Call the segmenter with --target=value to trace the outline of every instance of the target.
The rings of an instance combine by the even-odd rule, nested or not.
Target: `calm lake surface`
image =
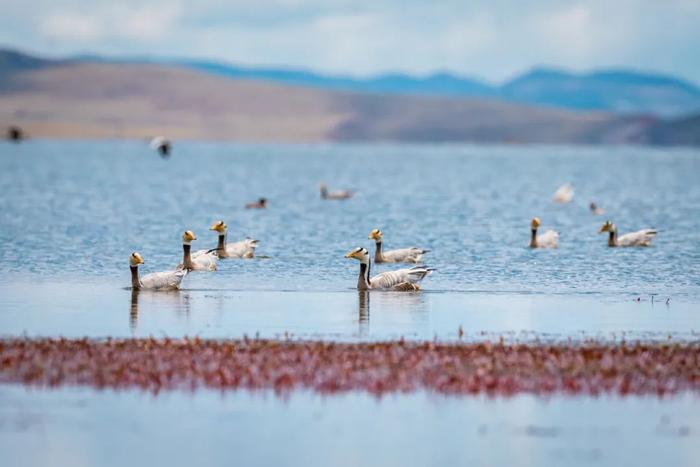
[[[399,338],[454,340],[461,325],[468,339],[698,339],[700,318],[700,151],[685,149],[438,146],[265,146],[177,142],[172,158],[163,161],[142,142],[30,142],[19,145],[0,144],[0,259],[0,336],[198,336],[215,338],[248,336],[364,340]],[[298,391],[284,397],[269,393],[168,392],[155,395],[138,391],[98,391],[86,388],[37,389],[0,385],[0,450],[9,465],[213,465],[233,462],[243,465],[639,465],[643,464],[700,465],[698,397],[689,393],[663,399],[632,397],[444,397],[425,393],[397,394],[377,399],[362,392],[327,396]],[[228,223],[230,241],[249,236],[261,239],[257,259],[220,261],[217,273],[191,273],[178,293],[131,293],[127,256],[136,249],[146,259],[141,273],[170,269],[181,261],[181,232],[191,228],[198,236],[194,248],[213,248],[217,239],[207,228],[219,217]],[[342,257],[353,246],[374,247],[366,238],[372,228],[382,228],[387,248],[418,246],[433,249],[424,260],[439,271],[425,280],[422,293],[359,293],[354,289],[359,265]],[[597,230],[607,217],[615,221],[622,233],[648,227],[660,229],[651,249],[609,249]],[[528,250],[529,221],[534,215],[562,234],[559,250]],[[320,201],[317,190],[322,179],[332,187],[356,189],[356,197],[345,202]],[[575,186],[574,202],[561,207],[550,200],[556,188],[567,181]],[[242,205],[263,196],[269,198],[269,209],[248,211]],[[587,209],[592,199],[607,210],[605,217],[593,217]]]
[[[207,337],[274,336],[339,339],[454,338],[460,325],[471,339],[503,335],[526,339],[532,336],[558,338],[579,337],[696,338],[700,322],[700,151],[687,149],[460,146],[247,145],[185,142],[176,144],[171,159],[162,160],[142,142],[30,142],[20,145],[0,144],[0,191],[0,254],[5,271],[0,277],[0,332],[5,335],[123,336],[198,335]],[[198,234],[194,249],[215,247],[216,235],[207,228],[219,217],[229,224],[229,241],[249,236],[260,239],[259,259],[221,261],[217,273],[194,273],[185,279],[181,293],[130,293],[128,255],[136,249],[145,258],[142,273],[173,268],[181,259],[181,233],[188,228]],[[372,228],[382,228],[387,248],[417,245],[433,250],[423,259],[438,271],[424,281],[424,292],[417,294],[373,292],[368,299],[354,290],[359,264],[342,256],[354,246],[374,248],[367,235]],[[606,218],[616,221],[621,233],[648,227],[660,229],[652,248],[609,249],[597,230]],[[561,234],[559,250],[528,250],[529,221],[534,215]],[[344,202],[319,200],[318,183],[323,180],[333,187],[355,189],[356,197]],[[559,206],[550,200],[557,186],[569,182],[575,187],[574,202]],[[269,199],[268,210],[245,210],[242,205],[263,195]],[[594,200],[607,211],[604,217],[591,216],[587,204]],[[374,272],[401,266],[381,264]]]

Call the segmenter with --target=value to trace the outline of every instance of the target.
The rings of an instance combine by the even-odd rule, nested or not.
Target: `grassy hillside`
[[[251,80],[224,78],[201,72],[163,65],[135,64],[58,62],[45,66],[28,66],[0,74],[0,125],[19,124],[35,137],[100,138],[139,138],[162,134],[175,138],[230,139],[247,141],[434,141],[598,143],[624,141],[630,132],[637,132],[648,125],[647,119],[621,118],[609,114],[565,111],[495,101],[437,97],[362,94],[323,90]]]

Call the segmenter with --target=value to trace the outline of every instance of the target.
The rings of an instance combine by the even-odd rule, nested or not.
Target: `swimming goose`
[[[217,255],[211,250],[199,250],[191,254],[191,242],[197,239],[193,232],[188,230],[183,235],[183,263],[177,267],[197,271],[215,271],[217,268]]]
[[[227,229],[227,225],[221,220],[220,220],[213,223],[209,229],[218,232],[218,243],[217,247],[214,251],[219,258],[254,258],[255,250],[259,241],[255,239],[248,238],[232,243],[226,243]]]
[[[150,147],[158,152],[164,158],[169,156],[172,148],[171,142],[165,138],[161,136],[156,136],[158,137],[153,138],[150,143]]]
[[[267,202],[266,198],[258,198],[260,199],[256,202],[246,204],[245,207],[247,209],[265,209],[267,206]]]
[[[421,289],[418,282],[433,272],[432,268],[421,266],[384,272],[370,278],[370,260],[368,251],[364,248],[358,247],[347,253],[344,258],[350,258],[360,260],[360,272],[357,285],[358,290],[378,289],[400,291],[417,291]]]
[[[375,263],[420,263],[423,255],[431,250],[422,249],[415,247],[406,248],[387,251],[382,251],[382,247],[383,233],[378,229],[373,229],[367,238],[375,240]]]
[[[592,214],[596,216],[604,214],[604,209],[600,208],[595,202],[591,202],[589,206],[589,208]]]
[[[541,223],[540,219],[536,217],[531,220],[531,237],[529,247],[532,248],[557,248],[558,244],[559,234],[553,230],[549,230],[540,235],[537,235],[537,230]]]
[[[145,289],[154,290],[174,290],[179,289],[181,282],[188,272],[188,269],[182,269],[170,271],[151,273],[139,278],[138,266],[144,262],[141,256],[138,252],[133,252],[130,257],[130,265],[132,285],[133,290]]]
[[[353,192],[349,190],[338,190],[330,192],[328,190],[326,184],[322,182],[320,185],[320,193],[322,199],[335,200],[343,200],[352,197]]]
[[[573,189],[571,185],[567,183],[559,187],[556,191],[553,196],[553,200],[558,203],[565,204],[571,202],[573,198],[574,193]]]
[[[653,229],[644,229],[623,235],[618,237],[616,225],[608,220],[603,224],[598,233],[609,232],[608,247],[646,247],[651,246],[651,242],[658,232]]]

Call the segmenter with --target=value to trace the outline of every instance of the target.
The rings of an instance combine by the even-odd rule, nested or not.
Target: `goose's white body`
[[[179,270],[160,272],[151,273],[139,278],[140,288],[142,289],[157,290],[175,290],[179,289],[182,281],[188,272],[186,269]]]
[[[638,231],[630,233],[617,237],[617,246],[622,247],[642,247],[651,246],[652,241],[658,232],[653,229],[643,229]]]
[[[192,265],[191,269],[195,271],[216,271],[217,267],[217,255],[213,252],[209,250],[199,250],[191,254],[191,261]]]
[[[423,255],[431,250],[426,250],[415,247],[408,248],[398,249],[381,252],[381,261],[377,261],[376,257],[374,262],[393,263],[420,263]]]
[[[405,291],[412,291],[420,290],[419,282],[432,273],[433,269],[417,266],[412,268],[407,268],[383,272],[372,277],[368,281],[369,289],[377,289]]]
[[[558,248],[559,233],[553,230],[549,230],[545,232],[536,236],[536,248]]]
[[[255,249],[258,243],[258,240],[252,239],[245,239],[243,240],[231,243],[225,243],[225,247],[222,254],[221,250],[217,249],[216,252],[220,258],[253,258],[255,254]]]

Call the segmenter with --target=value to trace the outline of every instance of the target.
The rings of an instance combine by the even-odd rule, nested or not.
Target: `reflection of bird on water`
[[[375,240],[375,263],[420,263],[423,255],[431,250],[422,249],[414,247],[384,251],[382,249],[383,233],[378,229],[373,229],[367,238]]]
[[[136,330],[138,322],[138,305],[139,289],[132,288],[131,292],[130,313],[129,325],[131,330],[134,331]]]
[[[608,247],[646,247],[651,246],[652,239],[656,236],[657,231],[653,229],[644,229],[623,235],[618,237],[617,228],[615,224],[608,220],[601,227],[598,233],[609,232]]]
[[[169,140],[162,136],[158,136],[153,138],[150,143],[150,147],[155,150],[164,158],[168,157],[170,154],[172,149],[172,145]]]
[[[341,190],[329,191],[325,183],[322,182],[320,185],[320,194],[322,199],[333,200],[342,200],[347,199],[352,197],[353,192],[349,190]]]
[[[17,143],[25,139],[25,135],[23,131],[20,127],[14,126],[10,126],[7,130],[6,137],[9,141]]]
[[[370,307],[370,298],[368,290],[358,290],[358,306],[359,322],[361,323],[369,321]]]
[[[559,235],[555,230],[549,230],[542,234],[537,235],[538,228],[541,224],[540,218],[534,217],[531,222],[531,237],[529,247],[532,248],[557,248]]]
[[[218,242],[217,247],[214,251],[219,258],[253,258],[255,254],[255,249],[259,241],[255,239],[247,238],[236,242],[230,243],[226,243],[227,231],[227,226],[222,219],[213,223],[210,229],[218,233]]]
[[[191,254],[191,242],[197,239],[195,235],[192,231],[187,230],[183,235],[183,262],[177,267],[190,270],[199,271],[215,271],[217,268],[217,255],[210,250],[199,250]]]
[[[592,214],[596,216],[604,214],[605,211],[594,202],[590,202],[589,208]]]
[[[573,188],[570,184],[564,184],[557,189],[553,196],[553,200],[558,203],[564,204],[569,203],[572,201],[574,193]]]
[[[357,288],[360,290],[379,289],[399,291],[416,291],[420,290],[419,282],[434,271],[434,269],[427,267],[416,266],[416,267],[384,272],[370,278],[370,261],[368,251],[364,248],[358,247],[346,254],[345,257],[360,260],[360,273],[358,279]]]
[[[130,257],[130,264],[132,287],[133,290],[145,289],[156,290],[175,290],[179,288],[183,279],[187,274],[188,270],[177,270],[151,273],[139,278],[138,266],[144,262],[141,256],[138,252],[133,252]]]
[[[267,206],[267,199],[263,197],[264,198],[259,198],[257,202],[249,203],[245,205],[246,210],[247,209],[265,209]]]

